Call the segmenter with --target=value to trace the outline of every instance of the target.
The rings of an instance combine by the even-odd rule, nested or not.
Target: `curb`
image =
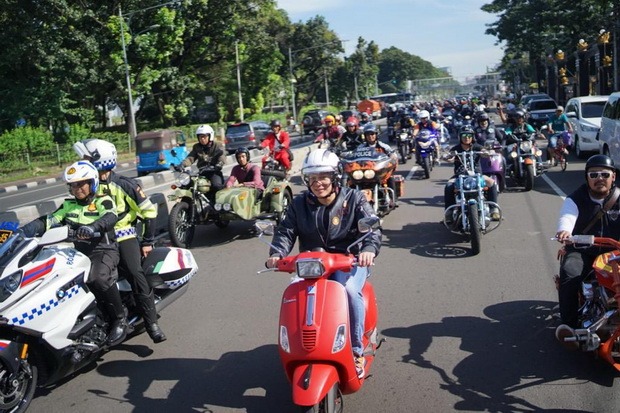
[[[0,213],[0,222],[18,222],[23,225],[39,217],[50,213],[56,210],[62,203],[66,197],[60,197],[52,200],[46,201],[33,205],[11,209]],[[147,175],[139,178],[135,178],[141,185],[143,189],[148,189],[154,186],[163,184],[174,181],[176,175],[171,171],[164,171]],[[168,207],[165,194],[157,193],[150,196],[152,202],[158,206],[157,233],[161,233],[163,229],[167,230],[167,225]],[[40,185],[61,182],[63,178],[57,177],[8,187],[4,188],[0,188],[0,192],[11,192],[26,188],[31,188]],[[309,150],[308,147],[292,148],[295,155],[291,170],[293,173],[299,170],[303,161],[305,153]],[[291,138],[291,144],[293,145],[306,143],[315,139],[313,135]],[[226,166],[231,167],[236,163],[234,155],[228,155]],[[262,155],[262,150],[251,149],[251,157],[258,157]],[[118,164],[121,166],[130,166],[131,163]]]

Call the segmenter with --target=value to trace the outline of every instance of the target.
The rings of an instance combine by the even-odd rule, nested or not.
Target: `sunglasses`
[[[607,179],[611,177],[612,173],[610,172],[588,172],[587,174],[590,179],[596,179],[600,178]]]
[[[466,138],[473,139],[474,136],[471,134],[461,134],[461,136],[460,134],[461,138]]]

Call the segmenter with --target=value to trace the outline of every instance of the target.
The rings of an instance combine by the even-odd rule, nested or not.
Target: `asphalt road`
[[[451,165],[440,165],[428,180],[421,179],[421,172],[411,171],[411,163],[399,166],[399,173],[408,177],[400,207],[384,218],[383,246],[371,278],[377,294],[380,334],[388,340],[379,351],[369,378],[359,392],[344,397],[344,412],[438,412],[461,411],[518,412],[615,412],[620,405],[618,393],[613,386],[618,373],[612,368],[584,354],[568,352],[554,340],[556,294],[551,276],[557,271],[556,253],[560,245],[548,239],[553,235],[562,198],[558,193],[570,193],[583,179],[583,161],[573,161],[564,173],[555,168],[536,180],[534,191],[509,190],[498,197],[505,215],[501,227],[483,237],[481,254],[472,257],[465,237],[451,234],[439,223],[443,213],[443,186],[452,172]],[[290,276],[277,273],[258,274],[267,256],[267,247],[252,236],[249,223],[233,223],[225,230],[210,226],[198,228],[193,252],[201,269],[191,283],[189,292],[162,312],[161,324],[169,340],[154,346],[146,335],[136,336],[103,356],[92,368],[66,380],[51,389],[38,390],[31,412],[246,412],[253,413],[294,411],[288,384],[280,364],[276,347],[279,303]],[[295,193],[304,188],[296,184]]]

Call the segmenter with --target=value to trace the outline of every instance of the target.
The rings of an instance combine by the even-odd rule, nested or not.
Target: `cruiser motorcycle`
[[[70,242],[74,237],[71,230],[64,226],[50,229],[40,238],[25,237],[15,223],[1,223],[0,228],[0,330],[0,412],[25,412],[32,400],[37,386],[48,386],[95,361],[109,348],[107,342],[108,321],[98,306],[86,283],[92,262],[87,256],[77,251]],[[142,264],[148,282],[154,290],[156,309],[158,313],[186,292],[191,278],[197,273],[198,267],[191,252],[183,249],[158,247],[153,249]],[[118,285],[127,312],[130,330],[138,328],[140,321],[132,296],[129,282],[120,275]]]
[[[454,152],[454,155],[459,157],[462,163],[467,168],[467,174],[462,174],[456,177],[455,185],[456,203],[446,209],[445,215],[453,217],[450,224],[444,219],[444,224],[448,230],[457,233],[469,235],[473,255],[477,255],[481,250],[482,235],[490,232],[498,228],[501,222],[501,209],[497,203],[486,200],[485,193],[488,189],[483,174],[475,172],[475,158],[479,155],[487,155],[487,152],[473,151]],[[497,221],[491,220],[490,212],[493,208],[497,208],[500,216]]]
[[[566,325],[560,325],[556,330],[556,338],[568,347],[593,354],[611,364],[616,370],[620,371],[620,242],[614,239],[587,235],[574,235],[570,241],[577,246],[591,246],[607,248],[613,248],[613,251],[599,255],[594,262],[592,272],[583,280],[580,295],[579,328],[573,329]],[[559,254],[560,260],[563,255],[563,248]],[[559,277],[556,275],[556,284]]]
[[[516,138],[516,143],[512,144],[512,148],[509,153],[510,160],[508,168],[508,174],[518,185],[524,187],[526,192],[532,190],[534,187],[535,178],[545,172],[541,159],[542,152],[537,146],[533,135],[523,134],[512,135]]]
[[[425,129],[417,134],[415,138],[415,144],[416,160],[417,164],[421,165],[423,170],[425,179],[429,179],[434,165],[437,161],[439,142],[438,144],[437,134]]]
[[[401,175],[394,175],[397,165],[397,160],[393,157],[382,152],[377,151],[373,148],[361,146],[354,151],[342,152],[341,159],[345,174],[343,178],[348,186],[362,191],[373,207],[374,211],[380,216],[384,216],[397,207],[397,199],[403,195],[404,179]]]

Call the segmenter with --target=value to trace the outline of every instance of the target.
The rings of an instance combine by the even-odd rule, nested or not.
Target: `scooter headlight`
[[[23,272],[19,270],[15,272],[0,280],[0,302],[3,302],[15,292],[19,287],[21,283]]]
[[[219,212],[220,211],[222,210],[222,205],[221,203],[217,203],[214,205],[214,209]]]
[[[342,350],[344,347],[346,343],[347,338],[346,331],[346,325],[344,324],[340,324],[342,325],[339,325],[336,333],[334,339],[334,341],[332,349],[332,353],[336,353]]]
[[[364,172],[360,170],[355,170],[357,171],[353,171],[351,175],[354,180],[360,180],[363,178],[364,174]]]
[[[231,204],[226,203],[222,205],[223,209],[223,210],[227,212],[231,211],[232,207]]]
[[[280,335],[279,340],[280,346],[283,351],[287,353],[290,353],[290,347],[287,329],[286,327],[281,325],[280,328]]]
[[[319,259],[299,259],[296,263],[297,275],[301,278],[319,278],[325,271],[322,261]]]
[[[364,173],[364,177],[367,179],[373,179],[375,176],[375,171],[373,170],[365,170]]]
[[[180,173],[177,177],[176,182],[177,182],[179,186],[186,186],[190,184],[190,179],[191,181],[190,175],[186,173]]]

